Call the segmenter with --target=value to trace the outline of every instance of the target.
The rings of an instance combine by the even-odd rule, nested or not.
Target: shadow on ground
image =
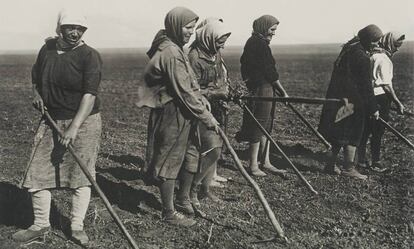
[[[322,151],[315,152],[307,148],[300,144],[290,145],[286,145],[278,144],[281,149],[285,154],[292,162],[297,169],[301,171],[318,172],[320,171],[320,167],[316,167],[315,165],[323,165],[327,160],[326,152]],[[278,150],[275,146],[271,146],[270,151],[270,159],[273,165],[275,165],[279,168],[284,169],[290,168],[289,163]],[[242,150],[237,150],[236,152],[238,156],[241,160],[248,161],[249,159],[249,148]]]
[[[108,199],[112,204],[116,204],[119,208],[132,213],[139,213],[146,212],[142,208],[143,205],[157,210],[161,210],[161,205],[154,193],[156,189],[152,186],[146,186],[142,180],[143,176],[137,171],[120,168],[114,168],[106,170],[100,170],[96,176],[97,182]],[[131,183],[125,181],[129,180],[136,180]]]
[[[17,186],[13,184],[5,182],[0,182],[0,225],[13,226],[23,229],[27,228],[33,224],[33,212],[31,199],[30,194],[26,189],[21,189]],[[50,214],[50,222],[52,227],[57,229],[63,231],[65,235],[69,236],[70,226],[70,219],[62,214],[58,209],[52,197],[51,207]]]

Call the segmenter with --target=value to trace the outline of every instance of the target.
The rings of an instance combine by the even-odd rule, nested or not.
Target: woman
[[[393,65],[391,58],[398,50],[401,46],[405,38],[404,35],[388,32],[380,40],[379,45],[379,49],[376,49],[371,57],[372,77],[372,82],[374,89],[375,98],[378,105],[380,117],[386,121],[388,121],[391,101],[394,101],[402,115],[404,111],[404,107],[396,95],[392,85],[393,71]],[[378,172],[383,172],[387,169],[381,162],[381,155],[380,151],[381,147],[381,139],[384,133],[385,128],[379,121],[368,118],[360,145],[358,148],[358,165],[362,167],[367,167],[366,152],[366,147],[369,136],[372,134],[371,140],[371,152],[372,162],[371,169]]]
[[[275,90],[279,92],[282,97],[289,97],[281,84],[279,80],[279,75],[275,66],[275,62],[269,44],[273,37],[280,21],[274,17],[269,15],[264,15],[254,21],[252,35],[245,44],[244,50],[240,60],[241,64],[241,74],[251,95],[266,97],[273,97]],[[246,113],[244,113],[241,131],[237,134],[237,139],[250,142],[250,170],[252,175],[257,176],[266,176],[266,173],[261,170],[258,163],[259,147],[262,150],[260,154],[265,156],[261,162],[263,168],[273,172],[280,173],[285,171],[275,168],[271,163],[269,157],[269,146],[266,147],[267,139],[251,117]],[[272,113],[272,102],[258,101],[249,101],[247,105],[261,125],[269,132],[273,119],[274,113]]]
[[[196,32],[196,38],[189,52],[189,61],[195,73],[203,95],[207,98],[211,105],[211,111],[213,115],[220,123],[224,123],[226,112],[226,102],[222,102],[227,96],[229,92],[227,70],[222,58],[220,52],[231,33],[225,29],[224,24],[218,19],[214,19],[210,18],[200,24]],[[194,214],[193,205],[197,206],[200,205],[197,195],[201,184],[201,195],[215,201],[219,201],[218,197],[211,193],[209,188],[214,176],[214,172],[221,153],[223,143],[219,135],[215,131],[209,130],[204,124],[199,123],[197,129],[199,136],[199,144],[191,144],[187,152],[180,178],[180,190],[177,195],[176,207],[188,214]]]
[[[32,71],[33,93],[34,97],[33,104],[43,113],[46,108],[59,127],[64,133],[63,137],[59,137],[57,133],[46,120],[42,120],[35,137],[35,146],[32,153],[32,159],[27,168],[22,184],[31,193],[34,216],[34,224],[27,229],[19,231],[12,236],[14,240],[21,242],[28,242],[43,236],[50,228],[49,218],[51,201],[51,194],[49,189],[58,188],[68,188],[73,189],[71,217],[71,236],[77,242],[83,245],[87,244],[89,239],[83,229],[83,223],[90,199],[90,183],[76,162],[66,149],[67,145],[72,144],[76,152],[86,163],[90,173],[95,177],[95,165],[98,153],[101,133],[101,117],[99,111],[100,102],[97,96],[101,79],[102,61],[97,51],[85,44],[82,40],[82,36],[86,30],[85,18],[76,12],[62,11],[59,16],[57,30],[58,38],[48,39],[40,51]]]
[[[343,48],[335,62],[329,86],[327,91],[326,98],[347,99],[350,103],[343,107],[341,103],[337,105],[331,104],[327,104],[323,106],[322,112],[319,125],[319,130],[324,137],[331,143],[332,149],[330,157],[325,169],[326,172],[332,174],[342,174],[336,165],[337,155],[342,147],[344,150],[344,159],[345,163],[342,175],[348,176],[358,179],[365,180],[368,176],[360,174],[355,168],[354,161],[356,148],[359,146],[364,128],[366,115],[377,119],[379,113],[377,109],[373,90],[371,84],[371,74],[369,52],[377,46],[378,42],[382,35],[382,31],[375,25],[369,25],[359,31],[357,39],[350,40]],[[353,109],[349,108],[353,105]]]
[[[217,130],[218,123],[207,109],[208,101],[201,95],[199,85],[183,50],[183,46],[188,43],[198,19],[197,15],[189,9],[182,7],[176,7],[167,13],[165,20],[165,29],[158,32],[147,55],[151,58],[144,72],[144,80],[139,87],[139,97],[138,106],[146,106],[151,108],[148,129],[148,173],[150,177],[156,179],[161,194],[162,208],[162,218],[165,222],[176,225],[190,226],[195,224],[194,220],[186,217],[175,211],[173,199],[175,181],[180,170],[183,162],[188,140],[195,138],[189,135],[197,120],[201,121],[208,129]]]

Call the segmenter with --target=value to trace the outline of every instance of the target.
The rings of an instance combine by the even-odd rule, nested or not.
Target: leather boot
[[[175,206],[178,211],[188,215],[194,215],[194,209],[192,205],[192,204],[189,199],[186,199],[182,200],[177,200]]]
[[[199,207],[201,205],[198,198],[198,194],[200,187],[200,185],[194,185],[191,187],[190,194],[190,201],[194,206]]]

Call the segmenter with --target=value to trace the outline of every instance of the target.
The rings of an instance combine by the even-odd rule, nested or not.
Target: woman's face
[[[61,31],[63,39],[68,43],[72,45],[76,45],[82,37],[84,33],[86,30],[86,28],[79,25],[62,25],[61,27]]]
[[[379,39],[378,41],[372,42],[371,42],[369,46],[368,51],[373,51],[373,49],[379,47]]]
[[[394,47],[395,45],[394,49],[395,50],[391,52],[394,53],[398,51],[402,45],[403,43],[403,41],[397,41],[396,43],[395,41]]]
[[[275,32],[277,29],[278,24],[276,24],[274,25],[268,29],[268,30],[267,34],[265,38],[270,42],[272,39],[272,38],[275,34]]]
[[[182,28],[182,38],[183,44],[184,44],[188,43],[192,35],[193,35],[196,23],[196,20],[193,20],[193,21],[187,24],[183,27]]]
[[[225,45],[225,43],[227,40],[229,36],[230,35],[224,35],[222,36],[218,39],[215,41],[215,46],[218,52],[219,49],[224,49]]]

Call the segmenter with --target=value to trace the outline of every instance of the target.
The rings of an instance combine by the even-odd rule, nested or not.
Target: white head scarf
[[[86,30],[88,26],[87,24],[85,15],[78,11],[80,10],[62,9],[59,13],[57,23],[56,32],[59,36],[61,33],[61,26],[64,25],[78,25],[84,27]]]
[[[216,47],[216,41],[222,37],[225,36],[229,36],[231,33],[226,27],[223,22],[217,19],[218,20],[212,20],[208,21],[205,25],[196,30],[196,43],[198,47],[206,53],[211,56],[213,56],[219,51]]]
[[[381,48],[383,48],[389,56],[391,56],[397,51],[397,47],[401,46],[405,38],[405,35],[402,34],[397,32],[388,32],[381,37],[380,40],[379,44]]]

